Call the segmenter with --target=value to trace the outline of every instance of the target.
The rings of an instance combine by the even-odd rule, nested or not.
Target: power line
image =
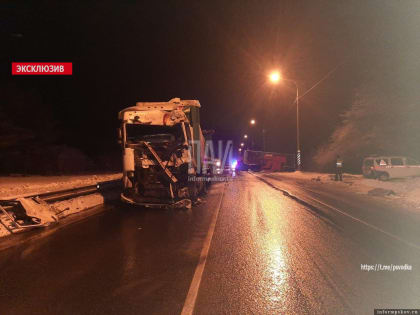
[[[310,88],[302,94],[299,98],[300,100],[303,97],[320,84],[325,80],[341,66],[348,61],[345,61],[335,67],[331,70],[320,80],[316,83]],[[295,101],[296,103],[296,100]]]

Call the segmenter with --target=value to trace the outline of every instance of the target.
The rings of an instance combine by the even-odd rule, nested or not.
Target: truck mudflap
[[[149,208],[171,209],[182,208],[190,209],[192,207],[192,203],[190,199],[184,199],[170,203],[157,203],[139,202],[132,199],[126,196],[122,193],[121,194],[121,200],[126,203],[138,206]]]

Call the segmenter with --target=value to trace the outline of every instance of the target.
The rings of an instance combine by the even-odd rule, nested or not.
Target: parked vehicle
[[[282,153],[268,152],[247,150],[244,153],[243,163],[244,167],[255,171],[264,170],[275,172],[278,171],[295,171],[296,167],[295,162],[295,155],[293,154]]]
[[[408,157],[400,156],[372,156],[370,157],[366,157],[363,161],[362,168],[362,172],[365,177],[370,178],[376,178],[382,180],[387,180],[391,178],[400,178],[416,176],[420,176],[420,162]]]
[[[243,165],[245,169],[250,169],[254,171],[260,171],[264,162],[264,153],[263,151],[259,151],[245,150],[243,158]]]
[[[213,169],[213,174],[222,175],[232,175],[232,173],[236,171],[237,164],[238,164],[237,160],[233,160],[229,162],[227,161],[223,164],[221,160],[219,159],[213,159],[213,161],[208,164],[210,166],[209,169],[212,165]]]

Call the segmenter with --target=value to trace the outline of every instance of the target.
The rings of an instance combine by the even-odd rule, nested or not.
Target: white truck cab
[[[156,207],[172,205],[184,207],[188,207],[196,200],[199,193],[205,189],[205,181],[200,181],[196,179],[201,176],[202,164],[204,160],[204,138],[201,130],[199,112],[201,106],[198,100],[182,100],[176,97],[167,102],[137,102],[135,106],[129,107],[119,112],[120,127],[119,132],[123,155],[123,191],[120,198],[125,202],[132,204],[150,207]]]

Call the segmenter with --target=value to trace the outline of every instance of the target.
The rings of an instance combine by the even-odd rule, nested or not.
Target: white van
[[[370,157],[366,157],[363,161],[362,170],[364,176],[370,178],[377,178],[381,180],[387,180],[391,178],[400,178],[416,176],[420,176],[420,163],[412,158],[400,156],[374,156]]]

